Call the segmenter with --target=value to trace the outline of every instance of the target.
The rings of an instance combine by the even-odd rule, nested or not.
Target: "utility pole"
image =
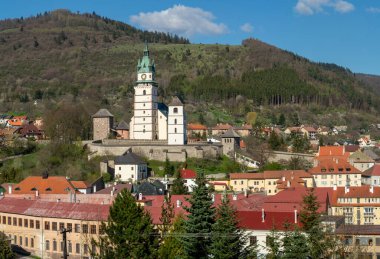
[[[66,259],[68,259],[67,246],[67,241],[66,234],[67,232],[71,232],[72,231],[71,227],[70,229],[62,228],[60,231],[60,232],[63,236],[63,257],[61,258]]]

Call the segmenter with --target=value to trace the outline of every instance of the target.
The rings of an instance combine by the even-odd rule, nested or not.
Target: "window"
[[[11,225],[11,217],[8,217],[8,225]]]
[[[72,223],[67,223],[67,229],[70,230],[72,229]]]
[[[30,241],[30,247],[33,248],[34,248],[34,238],[31,238]]]
[[[13,226],[17,226],[17,218],[15,216],[13,219]]]
[[[46,251],[50,250],[50,244],[49,240],[46,240],[45,243],[45,250],[48,250]]]
[[[30,228],[34,228],[34,220],[30,220]]]
[[[57,222],[52,222],[52,230],[55,231],[57,230]]]
[[[53,251],[57,251],[57,241],[55,240],[53,240]]]
[[[146,90],[143,90],[143,95],[146,95]]]
[[[36,222],[36,229],[40,229],[40,221],[38,220],[36,220],[35,224]]]
[[[173,111],[173,113],[178,113],[178,108],[174,108]]]
[[[79,254],[80,254],[80,244],[78,243],[76,243],[76,253]]]
[[[20,217],[18,220],[18,226],[22,227],[22,219]]]
[[[174,122],[174,124],[177,124],[177,119],[175,119]]]
[[[28,221],[29,223],[28,219],[24,219],[24,227],[28,227]]]
[[[72,253],[72,244],[70,240],[68,240],[68,252],[71,253]]]
[[[62,253],[63,249],[63,241],[61,241],[60,244],[60,250]]]
[[[91,225],[90,229],[90,233],[92,234],[96,234],[96,225]]]
[[[134,167],[131,167],[131,170],[134,170]]]
[[[88,225],[87,224],[83,224],[82,227],[82,233],[88,233]]]
[[[251,236],[250,235],[249,240],[251,246],[256,245],[257,241],[257,236]]]
[[[59,224],[59,230],[63,229],[65,226],[65,224],[61,222]]]
[[[15,234],[13,240],[15,245],[16,243],[17,245],[17,236]]]
[[[22,246],[23,242],[23,240],[22,236],[19,236],[19,245]]]
[[[88,254],[88,245],[86,244],[85,243],[83,247],[84,253],[84,254]]]
[[[101,224],[99,227],[99,234],[104,234],[104,230]]]
[[[80,233],[80,224],[75,224],[75,233]]]
[[[50,230],[50,222],[46,221],[45,222],[45,230]]]
[[[177,133],[177,128],[174,128],[174,132]]]
[[[1,223],[6,224],[6,216],[1,217],[3,218],[3,222]]]

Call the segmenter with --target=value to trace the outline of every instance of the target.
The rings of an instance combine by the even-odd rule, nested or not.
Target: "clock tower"
[[[134,97],[134,116],[131,122],[133,126],[131,130],[131,138],[135,139],[150,140],[154,140],[158,138],[157,106],[157,84],[155,80],[155,67],[154,60],[150,59],[148,46],[145,44],[142,58],[138,60],[137,67],[137,80],[134,88],[135,92]]]

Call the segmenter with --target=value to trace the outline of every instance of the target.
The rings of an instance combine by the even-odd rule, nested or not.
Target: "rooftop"
[[[234,128],[229,128],[225,133],[220,136],[223,138],[240,138],[240,135],[236,133],[233,129]]]
[[[197,173],[194,171],[190,169],[183,169],[180,171],[181,177],[181,178],[186,179],[195,179],[197,177]]]
[[[146,163],[142,158],[137,155],[133,153],[130,152],[126,154],[125,155],[116,157],[115,160],[115,165],[126,165],[133,164],[131,165],[140,164],[146,164]]]
[[[95,118],[112,117],[115,117],[106,109],[99,109],[101,110],[97,110],[99,111],[95,113],[92,117]]]
[[[17,194],[35,194],[37,190],[41,194],[66,194],[70,192],[74,192],[75,188],[71,182],[63,176],[50,176],[46,177],[38,176],[29,176],[19,183],[18,184],[14,184],[13,188],[12,193]]]
[[[169,106],[183,106],[183,102],[176,96],[173,96],[171,102],[170,101]]]

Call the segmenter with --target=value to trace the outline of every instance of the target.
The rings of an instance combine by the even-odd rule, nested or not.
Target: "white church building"
[[[167,105],[158,102],[158,85],[155,79],[155,65],[154,60],[150,59],[148,47],[146,44],[145,46],[142,58],[138,60],[137,69],[137,80],[134,89],[134,115],[131,119],[130,126],[130,139],[141,140],[167,140],[168,145],[182,145],[186,144],[186,122],[184,110],[184,105],[178,97],[173,97],[171,102]]]

